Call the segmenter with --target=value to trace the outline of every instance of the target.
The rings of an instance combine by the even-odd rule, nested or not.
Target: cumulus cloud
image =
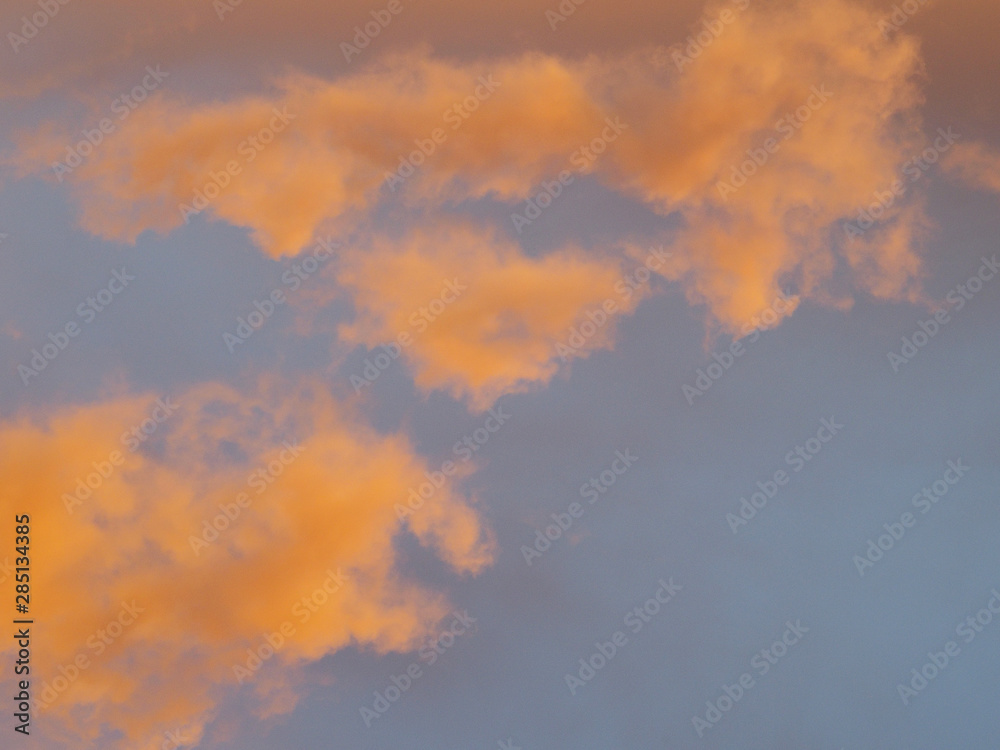
[[[248,664],[247,648],[256,649],[287,620],[297,631],[260,671],[242,682],[260,715],[291,710],[297,690],[295,666],[354,643],[380,651],[412,649],[450,609],[445,596],[399,574],[392,542],[401,529],[394,504],[405,502],[409,488],[423,482],[425,466],[403,437],[379,435],[357,421],[318,387],[274,381],[245,392],[207,383],[165,400],[168,416],[157,426],[145,419],[165,416],[152,397],[125,396],[102,403],[9,421],[0,425],[0,464],[7,482],[1,505],[6,515],[30,514],[34,631],[32,670],[33,697],[48,704],[36,716],[50,738],[62,727],[75,747],[113,747],[115,731],[132,745],[181,726],[186,736],[198,737],[220,702],[241,688],[233,665]],[[410,530],[457,571],[473,575],[492,560],[493,543],[470,502],[446,485],[410,521]],[[303,622],[292,607],[321,587],[333,571],[344,573],[335,592]],[[133,453],[137,438],[124,437],[136,426],[143,441]]]
[[[274,256],[293,254],[306,245],[322,224],[341,230],[358,224],[388,190],[386,176],[439,131],[445,139],[403,192],[407,201],[438,202],[493,194],[503,199],[523,197],[537,181],[560,169],[571,151],[591,136],[604,116],[568,67],[552,58],[536,54],[492,64],[454,65],[416,54],[391,58],[385,64],[334,83],[297,75],[281,80],[273,97],[255,97],[219,104],[187,105],[168,96],[157,96],[145,103],[95,149],[70,171],[54,170],[73,187],[82,207],[81,225],[88,231],[109,239],[131,242],[145,229],[168,232],[201,213],[252,229],[257,244]],[[66,148],[80,139],[73,129],[25,138],[15,162],[23,172],[73,159]]]
[[[675,245],[688,295],[693,302],[706,302],[714,318],[729,332],[767,306],[786,284],[795,287],[800,295],[832,302],[830,284],[839,266],[850,268],[857,287],[884,298],[913,298],[919,288],[919,244],[881,238],[845,247],[831,229],[899,176],[900,167],[922,141],[918,108],[922,101],[916,79],[921,66],[916,41],[902,34],[887,42],[877,31],[877,15],[860,6],[838,0],[738,9],[731,4],[706,8],[705,17],[722,31],[704,47],[681,45],[659,51],[659,60],[671,70],[664,80],[645,73],[615,80],[620,113],[632,127],[611,155],[615,181],[664,212],[679,211],[686,224]],[[898,222],[921,217],[898,207],[888,213]],[[912,239],[918,232],[910,225],[896,232]]]
[[[591,256],[581,250],[568,248],[536,258],[527,257],[512,241],[467,226],[418,230],[402,241],[375,240],[370,247],[350,251],[342,257],[337,282],[353,296],[357,318],[337,331],[344,342],[373,348],[390,343],[399,348],[414,370],[416,384],[424,390],[443,389],[483,409],[504,393],[518,392],[549,381],[562,362],[589,355],[594,349],[611,347],[620,314],[631,312],[650,286],[624,284],[621,261]]]
[[[205,214],[250,229],[258,244],[273,255],[295,254],[321,229],[345,231],[367,224],[374,209],[387,203],[423,212],[482,198],[516,204],[572,164],[580,148],[599,140],[608,117],[624,123],[624,130],[601,158],[579,160],[579,170],[662,213],[678,212],[685,222],[676,244],[675,275],[693,302],[705,303],[716,324],[730,331],[772,301],[783,285],[793,284],[802,297],[850,305],[852,289],[831,293],[830,281],[845,268],[857,288],[888,300],[919,297],[921,210],[899,204],[886,214],[891,229],[847,246],[833,227],[895,178],[901,165],[921,143],[918,43],[904,33],[887,40],[878,32],[875,12],[843,0],[738,9],[742,3],[705,9],[722,31],[706,45],[573,60],[537,53],[472,63],[444,62],[421,51],[389,57],[334,82],[293,74],[281,80],[273,96],[191,105],[166,97],[147,104],[68,178],[79,196],[84,227],[105,237],[131,241],[144,229],[168,231],[187,220],[200,192],[208,196]],[[19,166],[25,171],[59,157],[67,140],[47,134],[26,140]],[[275,111],[293,119],[260,150],[249,138],[275,124]],[[405,180],[386,180],[396,170],[408,175]]]

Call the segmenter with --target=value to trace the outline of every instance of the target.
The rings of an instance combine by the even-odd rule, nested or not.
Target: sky
[[[0,536],[0,591],[13,634],[0,648],[6,703],[3,746],[97,750],[474,750],[995,748],[1000,622],[1000,554],[997,550],[1000,173],[1000,6],[991,0],[751,0],[648,2],[519,0],[497,5],[420,0],[267,3],[262,0],[10,0],[0,8]]]

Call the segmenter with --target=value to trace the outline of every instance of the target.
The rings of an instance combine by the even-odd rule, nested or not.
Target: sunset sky
[[[1000,552],[998,545],[1000,310],[1000,5],[994,0],[632,0],[516,0],[496,4],[430,0],[158,0],[6,0],[0,11],[0,594],[3,616],[15,621],[16,516],[30,515],[30,736],[15,733],[17,639],[0,645],[4,707],[0,746],[92,750],[481,750],[995,748],[1000,731]]]

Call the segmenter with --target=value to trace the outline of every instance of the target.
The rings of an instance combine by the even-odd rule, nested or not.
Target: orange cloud
[[[414,369],[416,385],[425,390],[444,389],[484,410],[503,393],[518,392],[549,381],[563,361],[587,356],[596,348],[611,348],[619,314],[631,312],[650,286],[624,283],[621,262],[568,249],[538,258],[527,258],[513,242],[465,227],[418,231],[401,241],[375,240],[370,248],[352,250],[342,257],[337,282],[353,294],[356,321],[339,329],[339,337],[348,344],[362,344],[370,348],[393,342]],[[368,384],[355,379],[356,390]]]
[[[559,0],[512,0],[501,7],[455,0],[423,0],[418,4],[403,3],[405,9],[357,56],[347,62],[339,45],[353,42],[359,27],[372,20],[371,13],[388,5],[368,0],[342,0],[333,6],[326,0],[288,0],[280,5],[237,3],[232,0],[163,0],[152,5],[119,0],[89,0],[85,5],[67,4],[25,45],[18,44],[16,52],[6,35],[23,31],[23,15],[38,10],[36,3],[0,3],[0,25],[7,54],[0,56],[0,96],[33,96],[59,89],[78,92],[97,88],[119,76],[128,76],[131,61],[162,64],[169,69],[197,71],[208,65],[223,78],[234,73],[256,75],[290,65],[298,68],[352,71],[388,53],[411,49],[416,39],[450,58],[507,53],[513,40],[518,47],[573,54],[578,50],[620,49],[658,41],[694,14],[702,0],[677,0],[668,4],[651,0],[631,0],[627,14],[617,6],[589,4],[553,30],[545,12],[558,8]]]
[[[942,163],[946,172],[950,175],[965,182],[971,186],[993,192],[1000,192],[1000,151],[980,142],[957,143],[944,157]]]
[[[844,249],[832,228],[899,176],[901,166],[923,141],[917,109],[923,101],[917,83],[920,62],[916,40],[901,34],[887,42],[877,30],[878,13],[841,0],[739,9],[741,3],[711,6],[704,14],[719,34],[703,33],[701,41],[660,51],[659,60],[669,70],[658,77],[647,72],[618,80],[619,113],[631,126],[609,158],[617,173],[612,178],[664,212],[679,211],[686,223],[674,248],[681,263],[678,268],[692,302],[707,302],[712,315],[730,332],[773,300],[785,284],[797,286],[799,295],[833,301],[830,285],[839,264],[851,268],[857,286],[883,298],[911,298],[918,293],[920,266],[917,243],[867,241]],[[910,216],[919,225],[921,217],[898,207],[889,212],[900,221]],[[903,232],[913,239],[918,233],[912,228]]]
[[[767,306],[785,284],[793,283],[802,297],[849,305],[851,289],[832,292],[829,285],[840,265],[851,271],[856,286],[882,298],[912,300],[919,296],[920,263],[917,242],[922,212],[896,205],[886,219],[912,222],[878,243],[879,231],[846,249],[834,227],[895,178],[901,165],[923,142],[918,113],[920,60],[916,40],[902,32],[887,40],[878,30],[878,13],[844,0],[762,7],[737,3],[712,6],[705,13],[720,32],[704,44],[575,61],[537,53],[476,63],[448,63],[418,52],[386,57],[334,82],[290,74],[272,96],[191,106],[167,97],[148,102],[68,177],[81,202],[83,226],[101,236],[132,242],[142,230],[169,231],[190,217],[188,206],[252,231],[256,242],[273,256],[296,253],[321,230],[345,232],[368,222],[373,209],[388,204],[424,211],[482,198],[518,203],[565,169],[588,174],[662,212],[679,212],[686,224],[677,241],[675,273],[692,301],[707,303],[711,316],[728,331]],[[60,156],[67,142],[48,133],[28,140],[18,165],[25,171]],[[613,143],[597,145],[608,117],[623,124]],[[589,143],[601,148],[602,156],[576,158]],[[257,135],[277,126],[282,129],[258,148]]]
[[[454,66],[417,54],[390,59],[385,65],[333,83],[300,76],[285,78],[273,98],[255,97],[224,104],[187,105],[160,93],[147,100],[107,135],[91,130],[101,142],[91,149],[75,129],[57,133],[48,129],[25,139],[14,162],[24,172],[41,167],[72,186],[82,206],[81,224],[89,233],[131,243],[145,230],[169,232],[202,212],[252,230],[256,243],[275,256],[293,254],[306,245],[324,222],[331,230],[353,227],[393,187],[386,178],[413,154],[435,150],[402,192],[407,200],[439,202],[493,194],[503,199],[525,196],[536,182],[565,167],[566,156],[598,130],[604,115],[590,99],[570,69],[555,59],[536,54],[490,64]]]
[[[176,409],[156,427],[153,398],[134,396],[0,424],[0,462],[7,484],[1,504],[5,515],[30,514],[33,637],[32,696],[48,704],[34,716],[45,738],[62,731],[73,747],[114,747],[109,731],[120,731],[131,744],[182,726],[186,736],[198,737],[220,703],[240,688],[234,665],[248,670],[242,683],[254,689],[261,715],[289,710],[296,694],[295,667],[353,643],[381,651],[411,649],[450,611],[445,597],[397,574],[393,541],[400,529],[394,504],[405,502],[409,488],[423,482],[426,468],[403,437],[378,435],[351,417],[319,387],[273,382],[243,393],[218,385],[201,385],[175,397]],[[446,485],[409,521],[412,532],[458,571],[473,575],[492,560],[493,542],[467,501]],[[288,620],[296,630],[256,674],[245,649],[258,650]],[[307,609],[295,604],[325,586],[328,592]],[[126,436],[134,425],[145,442],[132,452],[138,438]]]

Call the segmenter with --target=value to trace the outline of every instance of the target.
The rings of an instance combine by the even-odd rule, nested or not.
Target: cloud
[[[835,0],[816,3],[792,3],[734,12],[730,6],[709,6],[704,16],[722,30],[704,47],[682,45],[660,52],[661,63],[672,70],[658,77],[645,73],[617,78],[618,112],[632,127],[609,157],[614,181],[665,213],[678,210],[686,223],[674,248],[680,262],[679,272],[691,301],[707,303],[712,316],[729,332],[769,305],[786,284],[795,287],[800,296],[832,301],[831,283],[841,265],[851,270],[855,286],[885,299],[913,298],[919,288],[919,245],[886,240],[844,247],[833,228],[897,177],[901,166],[922,140],[918,108],[922,101],[917,77],[921,67],[916,40],[902,34],[887,42],[877,31],[877,15],[859,5]],[[920,216],[899,207],[890,212],[898,221],[920,222]],[[733,20],[723,24],[721,7],[727,7]],[[901,232],[914,238],[913,228]],[[839,301],[849,301],[849,289]]]
[[[943,167],[950,176],[959,179],[976,188],[994,192],[1000,192],[1000,151],[982,142],[957,143],[942,161]]]
[[[162,93],[135,111],[66,178],[80,205],[82,227],[102,237],[133,243],[142,231],[170,232],[198,212],[249,229],[257,245],[273,256],[295,254],[320,233],[370,233],[375,217],[391,211],[402,220],[397,250],[380,243],[376,255],[397,252],[411,262],[414,279],[428,279],[433,267],[523,271],[533,284],[571,267],[579,284],[558,297],[552,315],[540,316],[526,296],[491,292],[459,301],[453,313],[460,326],[438,325],[407,354],[420,388],[445,388],[481,404],[505,391],[549,380],[557,366],[547,347],[587,306],[604,298],[615,252],[597,249],[583,265],[566,252],[540,261],[526,259],[498,233],[489,241],[465,233],[461,207],[484,201],[514,207],[564,170],[596,180],[660,213],[681,218],[665,277],[679,282],[691,303],[705,305],[712,325],[733,334],[790,287],[798,297],[846,308],[859,290],[883,299],[916,301],[922,296],[920,246],[930,227],[917,190],[885,211],[878,227],[859,238],[846,238],[840,226],[897,178],[903,162],[922,147],[919,45],[903,32],[886,40],[878,30],[878,13],[844,0],[741,7],[740,3],[705,8],[711,34],[694,26],[690,42],[673,48],[572,59],[537,53],[472,62],[437,60],[425,50],[386,55],[333,82],[293,72],[277,81],[271,93],[197,104]],[[361,262],[355,252],[339,280],[355,292],[359,314],[373,316],[341,331],[347,342],[374,345],[406,328],[395,274],[379,282],[374,258]],[[68,133],[42,129],[24,140],[15,162],[24,174],[65,156]],[[431,211],[441,229],[434,241],[421,227]],[[423,281],[411,287],[425,296],[433,291]],[[473,299],[486,300],[495,307],[471,309]],[[612,140],[605,138],[608,122],[618,123]],[[593,343],[611,345],[604,332]]]
[[[256,243],[274,256],[294,254],[307,244],[322,225],[339,230],[356,226],[380,200],[388,174],[439,130],[447,139],[404,191],[407,200],[428,203],[495,195],[502,199],[525,197],[536,182],[560,169],[572,150],[589,139],[603,117],[569,69],[555,59],[536,54],[493,64],[453,65],[414,54],[390,58],[385,64],[334,83],[294,74],[277,83],[278,91],[271,97],[251,97],[221,104],[188,105],[162,93],[143,103],[94,148],[70,171],[58,170],[57,179],[69,181],[82,207],[81,224],[88,232],[109,239],[133,243],[142,231],[170,232],[201,212],[252,230]],[[45,130],[24,139],[13,161],[23,173],[77,161],[68,151],[80,139],[75,129]]]
[[[886,299],[916,299],[920,294],[919,238],[925,221],[918,207],[895,206],[886,215],[897,228],[846,247],[836,225],[896,177],[901,164],[923,143],[920,120],[919,51],[915,39],[902,33],[887,41],[878,30],[876,12],[843,0],[736,9],[723,23],[721,6],[708,6],[705,16],[720,29],[706,45],[573,60],[535,53],[468,64],[434,59],[425,50],[387,56],[334,82],[292,73],[278,82],[273,95],[191,105],[165,95],[143,106],[68,178],[81,202],[83,227],[103,237],[133,242],[143,230],[169,231],[188,220],[198,192],[215,195],[204,209],[207,215],[250,229],[257,244],[274,256],[297,253],[320,231],[348,232],[369,225],[375,211],[388,206],[418,214],[483,199],[515,205],[564,170],[585,174],[661,213],[677,212],[685,223],[674,248],[679,260],[671,268],[692,302],[706,303],[712,320],[729,332],[770,304],[783,286],[794,285],[799,295],[844,307],[858,289]],[[45,133],[27,140],[19,165],[25,172],[61,155],[67,139]],[[293,119],[259,150],[250,137],[275,124],[275,111]],[[624,125],[613,143],[598,144],[608,118]],[[385,179],[407,162],[420,162],[405,181]],[[845,269],[854,286],[832,291],[833,280]],[[588,144],[601,145],[602,156],[578,158]]]
[[[694,13],[702,0],[681,0],[667,4],[650,0],[633,0],[625,14],[617,7],[592,4],[574,14],[553,33],[545,11],[558,8],[559,0],[512,0],[501,8],[455,0],[421,0],[420,5],[403,2],[404,10],[349,63],[340,46],[353,41],[359,27],[373,20],[371,13],[386,8],[387,2],[373,3],[368,0],[343,0],[334,7],[324,0],[289,0],[281,5],[237,3],[226,0],[163,0],[149,7],[124,0],[89,0],[86,4],[68,3],[25,45],[13,50],[7,33],[22,33],[24,18],[38,9],[34,2],[0,4],[0,28],[7,51],[0,58],[0,97],[31,97],[63,91],[81,92],[101,88],[116,80],[127,83],[134,63],[157,64],[186,73],[184,87],[204,94],[246,85],[247,79],[291,66],[299,69],[331,71],[333,75],[354,71],[384,54],[410,50],[416,39],[431,46],[437,53],[455,59],[507,54],[514,43],[518,47],[577,54],[578,50],[618,49],[658,41]],[[198,75],[207,66],[213,70],[213,76]]]
[[[256,649],[287,620],[297,631],[259,673],[244,681],[254,693],[245,696],[261,715],[289,710],[299,687],[295,666],[353,644],[380,651],[412,649],[450,609],[445,596],[399,574],[393,544],[401,528],[393,505],[405,502],[410,487],[419,485],[427,468],[402,436],[377,434],[356,420],[316,385],[271,381],[243,393],[221,385],[199,385],[164,402],[177,409],[159,425],[149,419],[156,402],[152,396],[124,396],[101,403],[23,417],[0,425],[0,464],[7,482],[2,504],[5,515],[30,514],[33,630],[32,695],[51,703],[35,717],[42,726],[60,726],[75,747],[115,745],[108,732],[119,731],[133,744],[179,726],[197,737],[221,701],[233,699],[239,687],[233,666],[247,664],[247,648]],[[410,530],[459,573],[475,574],[493,559],[493,542],[470,502],[446,485],[411,519]],[[347,581],[303,622],[292,613],[295,603],[322,586],[330,571],[343,571]],[[133,453],[127,435],[134,425],[152,434]],[[73,666],[78,654],[90,659],[83,669]]]
[[[649,287],[624,285],[621,260],[593,256],[572,247],[537,258],[525,256],[513,241],[469,227],[446,227],[418,230],[400,241],[377,239],[368,247],[352,250],[342,257],[337,282],[352,294],[356,315],[353,323],[342,325],[338,332],[341,341],[373,348],[395,341],[414,370],[416,385],[424,390],[443,389],[483,410],[504,393],[519,392],[549,381],[563,361],[586,356],[595,349],[611,347],[620,313],[630,313]],[[603,306],[607,300],[615,304],[610,315]]]

